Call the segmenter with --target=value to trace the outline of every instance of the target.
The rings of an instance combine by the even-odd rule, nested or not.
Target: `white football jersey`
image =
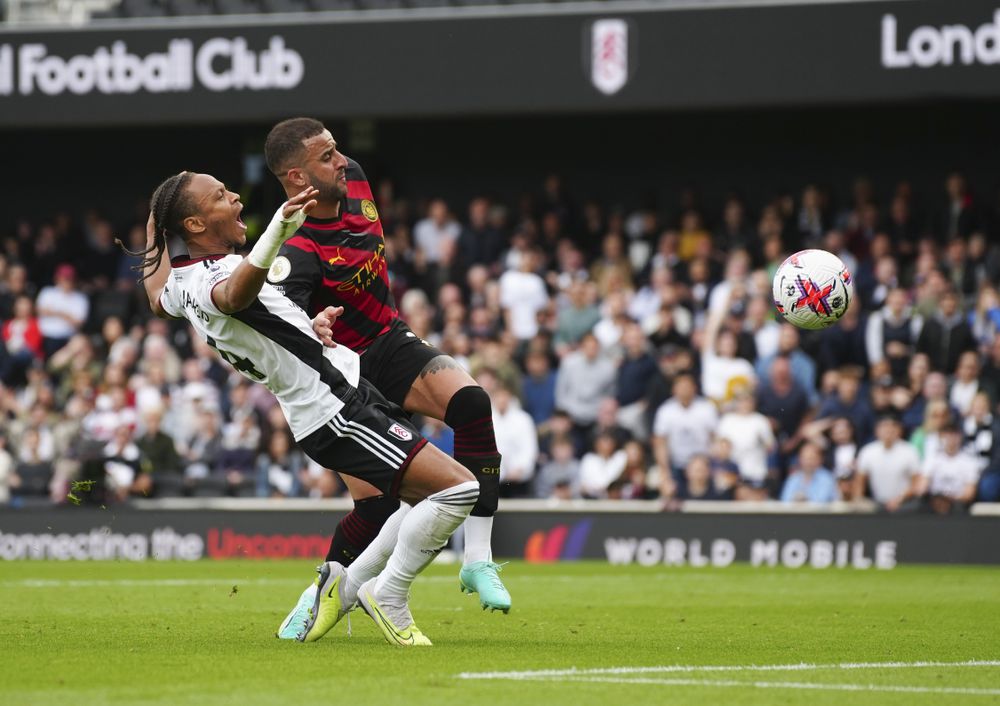
[[[195,329],[222,357],[247,378],[265,385],[277,398],[297,442],[325,424],[343,408],[345,398],[352,394],[359,383],[360,357],[346,346],[325,347],[314,333],[309,315],[266,281],[256,300],[247,309],[228,315],[221,312],[212,301],[212,290],[228,278],[244,258],[234,254],[193,259],[175,258],[160,299],[161,306],[170,316],[187,319]]]

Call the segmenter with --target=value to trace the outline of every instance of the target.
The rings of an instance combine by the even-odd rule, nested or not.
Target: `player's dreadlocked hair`
[[[154,191],[150,201],[150,208],[153,218],[155,232],[153,244],[143,250],[131,251],[121,241],[116,239],[116,243],[130,256],[144,258],[138,265],[133,266],[133,270],[143,273],[139,280],[140,285],[149,275],[143,272],[147,267],[159,264],[166,249],[166,240],[168,235],[176,235],[183,238],[184,233],[183,220],[193,212],[193,204],[187,193],[187,187],[194,173],[185,171],[167,178]]]
[[[265,160],[270,171],[276,176],[281,177],[293,166],[292,162],[296,160],[304,150],[304,141],[322,133],[325,129],[324,124],[312,118],[300,117],[285,120],[274,126],[269,133],[265,142]]]

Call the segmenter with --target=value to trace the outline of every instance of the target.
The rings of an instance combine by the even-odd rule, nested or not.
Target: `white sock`
[[[429,496],[417,505],[404,517],[398,533],[398,541],[383,571],[379,574],[374,591],[379,597],[404,603],[408,600],[409,589],[414,579],[433,559],[446,544],[451,535],[467,517],[478,498],[479,484],[475,480],[462,483]]]
[[[400,527],[405,517],[412,508],[406,502],[401,502],[400,506],[385,523],[377,536],[346,570],[345,595],[345,602],[349,605],[353,604],[357,599],[358,590],[364,582],[378,575],[384,568],[397,543]]]
[[[493,524],[493,517],[470,516],[464,522],[465,536],[464,561],[466,565],[476,562],[484,561],[488,562],[492,561],[491,541]]]

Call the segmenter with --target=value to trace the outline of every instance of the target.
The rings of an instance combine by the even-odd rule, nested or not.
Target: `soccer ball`
[[[849,308],[854,294],[852,275],[841,260],[832,253],[817,249],[799,251],[787,258],[776,271],[772,285],[774,303],[778,311],[787,321],[800,328],[813,330],[824,329],[837,322]]]

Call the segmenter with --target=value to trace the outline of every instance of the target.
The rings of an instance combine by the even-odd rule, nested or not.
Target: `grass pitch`
[[[311,562],[231,562],[188,563],[8,563],[0,565],[0,705],[164,704],[373,704],[601,704],[907,704],[1000,704],[1000,572],[984,567],[901,567],[891,571],[753,569],[742,565],[723,569],[613,567],[603,564],[508,565],[502,574],[515,600],[511,615],[482,613],[475,598],[459,594],[456,566],[433,566],[416,583],[411,603],[419,625],[436,645],[423,651],[389,647],[362,612],[353,613],[353,637],[340,624],[324,639],[310,646],[274,639],[274,630],[311,576]],[[779,669],[745,669],[751,665],[784,665]]]

